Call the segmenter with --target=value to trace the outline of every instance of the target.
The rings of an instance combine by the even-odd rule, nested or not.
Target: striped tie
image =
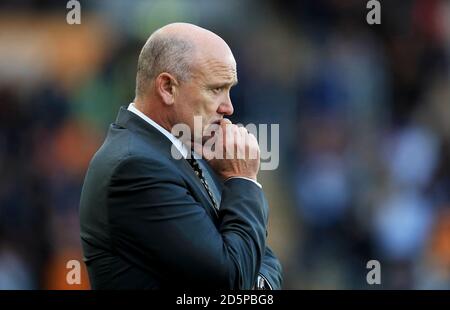
[[[217,210],[218,206],[213,194],[204,176],[201,168],[198,162],[194,157],[194,153],[191,153],[191,158],[186,158],[186,159],[191,166],[205,188],[212,202],[215,209]]]

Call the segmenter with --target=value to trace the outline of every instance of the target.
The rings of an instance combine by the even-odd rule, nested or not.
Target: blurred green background
[[[128,104],[134,97],[135,72],[140,49],[149,35],[164,24],[177,21],[191,22],[216,32],[228,42],[237,60],[239,84],[231,91],[234,108],[233,123],[280,124],[280,165],[278,170],[261,172],[260,179],[270,203],[269,242],[284,266],[285,289],[450,289],[450,0],[381,1],[381,25],[366,24],[366,0],[328,1],[282,1],[137,0],[81,1],[81,25],[66,24],[66,1],[44,1],[20,0],[0,3],[0,289],[86,289],[90,286],[84,269],[81,285],[67,285],[66,280],[66,261],[74,259],[82,260],[79,236],[78,205],[84,174],[91,157],[102,142],[109,124],[114,121],[119,107]],[[381,263],[381,285],[368,286],[366,263],[374,258]]]

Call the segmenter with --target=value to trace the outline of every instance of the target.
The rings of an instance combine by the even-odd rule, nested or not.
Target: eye
[[[211,89],[214,94],[218,94],[225,88],[221,87],[218,87]]]

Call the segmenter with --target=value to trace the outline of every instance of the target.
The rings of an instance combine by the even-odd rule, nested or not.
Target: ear
[[[162,98],[163,102],[167,105],[171,105],[174,103],[176,94],[177,88],[179,84],[175,77],[170,74],[166,72],[163,72],[156,77],[155,82],[156,93]]]

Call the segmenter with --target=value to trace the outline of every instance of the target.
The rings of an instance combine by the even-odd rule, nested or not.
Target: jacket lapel
[[[205,210],[210,216],[214,220],[218,219],[218,215],[210,199],[206,190],[190,165],[175,148],[175,151],[180,159],[175,159],[172,155],[171,151],[172,147],[172,142],[161,132],[141,118],[132,112],[128,111],[126,107],[121,107],[115,123],[117,125],[128,129],[136,134],[143,135],[150,144],[161,152],[163,156],[170,158],[170,160],[177,168],[181,175],[188,185],[188,189],[196,201],[200,203]],[[220,202],[220,194],[214,179],[214,193],[219,199],[216,201]],[[208,184],[213,183],[209,181],[211,173],[209,169],[206,175]],[[203,163],[202,168],[206,165]]]

